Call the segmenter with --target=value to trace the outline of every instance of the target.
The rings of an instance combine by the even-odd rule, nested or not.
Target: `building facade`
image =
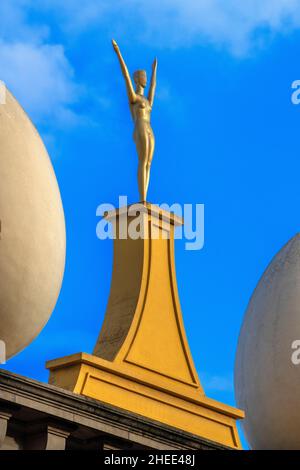
[[[153,449],[158,450],[224,450],[229,448],[192,434],[88,397],[82,396],[55,386],[39,382],[4,370],[0,370],[0,450],[7,450],[143,450]]]

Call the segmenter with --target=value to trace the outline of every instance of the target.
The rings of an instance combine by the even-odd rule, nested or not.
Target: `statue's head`
[[[138,70],[134,72],[133,76],[135,84],[138,85],[143,86],[141,87],[145,88],[147,84],[147,78],[146,71],[144,70]]]

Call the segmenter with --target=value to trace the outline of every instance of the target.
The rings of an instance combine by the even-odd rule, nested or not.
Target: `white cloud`
[[[16,40],[19,41],[34,42],[41,41],[47,37],[49,32],[47,27],[45,25],[33,24],[29,24],[27,17],[31,3],[31,0],[2,0],[0,3],[0,37],[2,41],[12,41]]]
[[[183,47],[195,44],[211,43],[217,46],[224,46],[232,53],[238,55],[245,54],[254,47],[264,44],[266,36],[296,30],[300,25],[300,0],[150,0],[87,0],[83,2],[76,0],[35,0],[38,7],[55,13],[60,20],[62,27],[69,31],[77,32],[97,24],[105,27],[108,33],[119,31],[128,35],[131,40],[141,40],[156,46],[167,47]]]
[[[76,102],[77,88],[73,81],[73,71],[65,56],[62,46],[45,44],[39,45],[28,43],[0,43],[0,63],[1,77],[18,98],[27,111],[28,110],[33,118],[40,121],[51,118],[68,123],[75,118],[72,112],[68,107],[70,103]]]
[[[47,119],[49,123],[55,125],[63,123],[67,125],[72,124],[78,119],[72,110],[72,104],[76,101],[81,88],[76,85],[72,68],[65,55],[63,45],[49,43],[49,29],[46,24],[29,22],[28,15],[33,4],[31,0],[11,0],[0,2],[0,79],[4,81],[27,111],[35,122],[43,122]]]
[[[126,0],[132,11],[135,7],[144,24],[143,33],[144,40],[151,41],[155,43],[172,47],[179,47],[197,44],[211,43],[218,46],[224,46],[233,54],[242,55],[263,42],[266,32],[272,34],[297,29],[300,25],[300,2],[296,0],[175,0],[153,0],[149,2],[141,0]]]
[[[78,33],[80,31],[90,27],[94,24],[99,24],[100,21],[107,20],[107,16],[113,12],[117,12],[122,6],[122,1],[118,0],[87,0],[83,1],[79,0],[35,0],[32,7],[39,11],[45,11],[53,13],[59,25],[68,32]]]
[[[32,116],[39,121],[51,118],[56,122],[60,119],[70,123],[77,119],[71,108],[82,89],[76,85],[72,67],[67,58],[62,44],[54,44],[50,41],[51,31],[47,23],[49,17],[60,29],[65,42],[70,44],[73,38],[92,28],[98,29],[108,38],[114,35],[124,37],[133,42],[145,42],[156,47],[173,48],[194,45],[210,44],[225,48],[235,55],[245,56],[250,51],[265,44],[267,38],[277,33],[287,33],[300,27],[300,0],[114,0],[63,0],[11,0],[0,2],[0,78],[5,81]]]
[[[233,378],[228,376],[211,375],[205,372],[200,374],[200,376],[201,382],[205,391],[230,392],[234,391],[233,390]]]

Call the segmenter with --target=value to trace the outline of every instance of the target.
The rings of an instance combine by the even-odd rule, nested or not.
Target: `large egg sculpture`
[[[296,235],[283,247],[273,259],[262,276],[250,300],[241,329],[236,356],[235,373],[235,387],[236,399],[238,407],[244,410],[246,417],[243,424],[245,434],[251,448],[256,449],[300,449],[300,340],[300,235]]]
[[[10,92],[6,89],[5,103],[0,105],[0,340],[6,344],[6,358],[11,357],[27,346],[40,332],[48,320],[54,308],[60,291],[65,266],[65,226],[63,209],[58,184],[48,154],[36,129],[22,108]]]

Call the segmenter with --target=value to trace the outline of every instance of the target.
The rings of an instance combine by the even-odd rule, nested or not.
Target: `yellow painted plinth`
[[[139,205],[139,213],[136,212],[136,205],[123,208],[106,216],[106,220],[113,224],[116,234],[114,245],[114,263],[110,296],[104,321],[93,355],[81,353],[47,362],[47,367],[50,371],[50,383],[99,400],[230,447],[239,449],[241,446],[236,426],[236,420],[244,417],[244,412],[206,397],[195,369],[185,334],[177,289],[174,256],[174,227],[183,225],[182,219],[145,202]],[[142,237],[135,239],[127,237],[131,230],[139,221]]]

